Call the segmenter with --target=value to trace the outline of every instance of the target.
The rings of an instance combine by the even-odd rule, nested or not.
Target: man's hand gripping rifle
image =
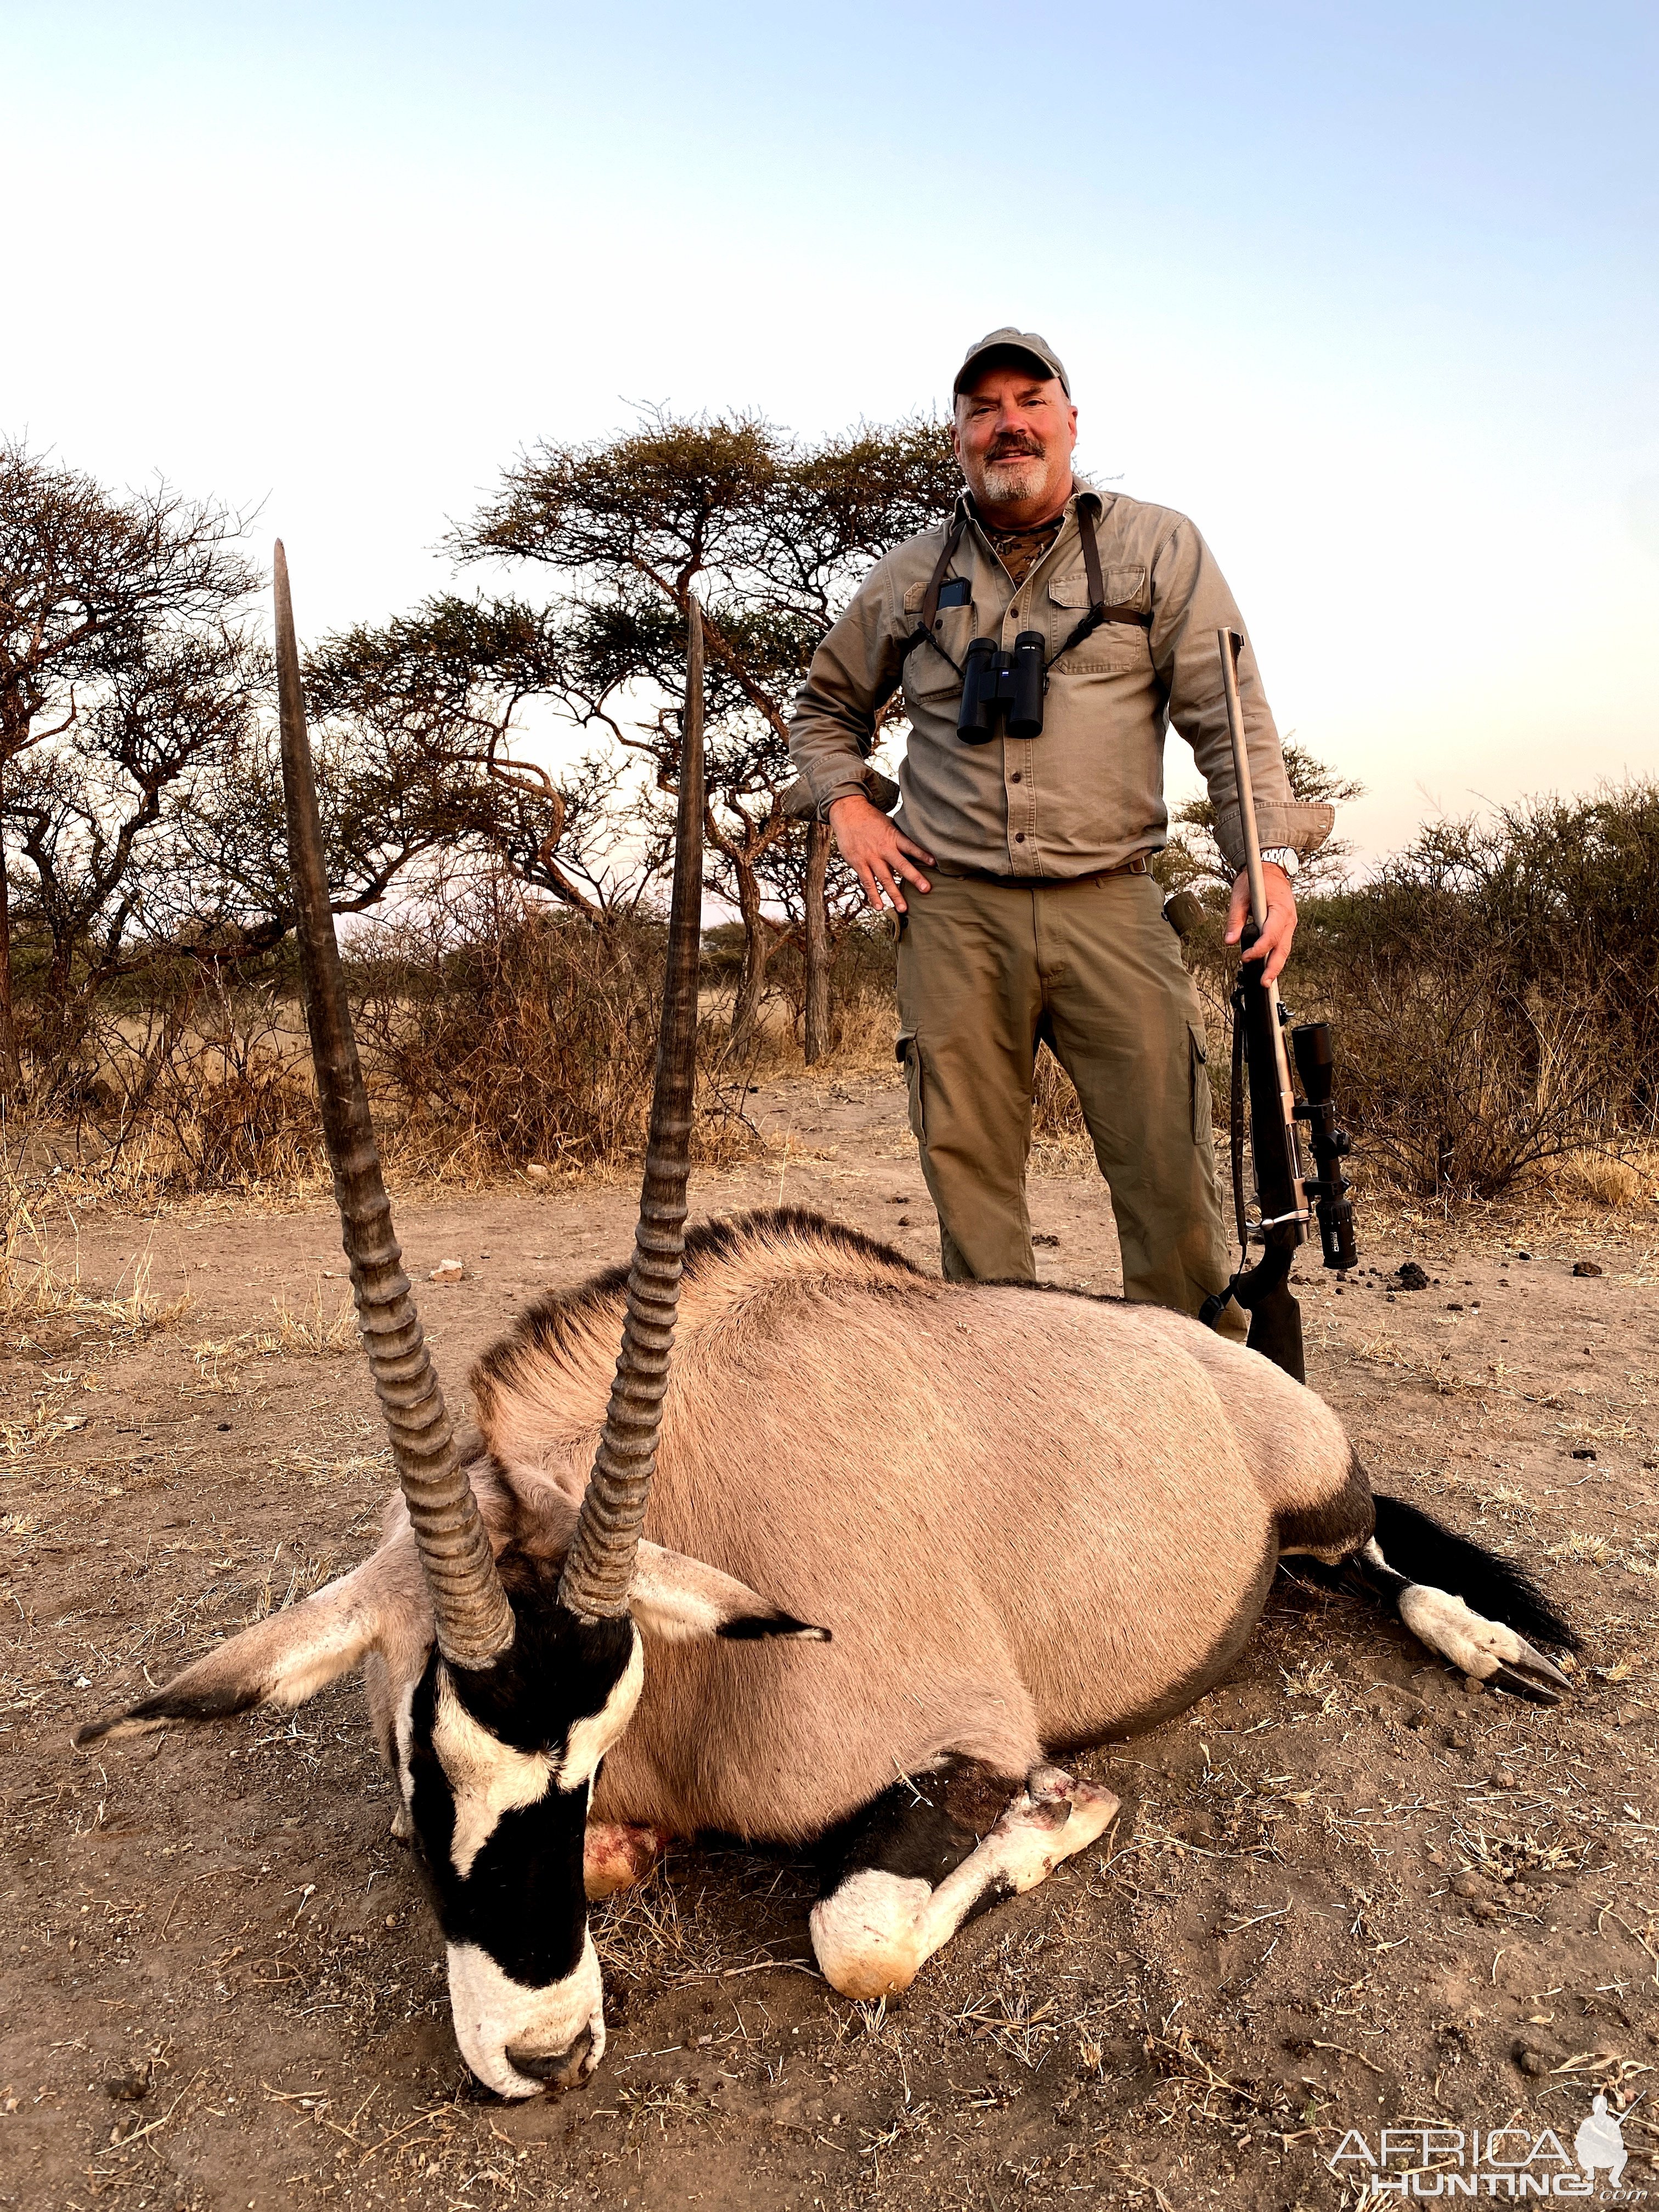
[[[1299,1381],[1305,1381],[1300,1311],[1288,1281],[1296,1250],[1316,1218],[1326,1267],[1346,1270],[1357,1265],[1351,1202],[1340,1165],[1351,1140],[1337,1125],[1332,1097],[1334,1060],[1330,1026],[1322,1021],[1294,1027],[1289,1039],[1307,1102],[1297,1103],[1293,1087],[1277,983],[1264,981],[1265,962],[1241,959],[1232,1000],[1233,1027],[1231,1145],[1234,1203],[1242,1248],[1240,1268],[1224,1290],[1206,1301],[1200,1317],[1212,1325],[1231,1297],[1251,1316],[1248,1342]],[[1240,951],[1248,953],[1267,921],[1267,902],[1249,759],[1237,681],[1237,654],[1243,641],[1231,629],[1218,633],[1253,917],[1243,931]],[[1248,1218],[1244,1192],[1244,1133],[1246,1088],[1258,1218]],[[1304,1176],[1298,1158],[1297,1121],[1306,1121],[1316,1172]],[[1252,1242],[1263,1248],[1255,1267],[1247,1265]]]

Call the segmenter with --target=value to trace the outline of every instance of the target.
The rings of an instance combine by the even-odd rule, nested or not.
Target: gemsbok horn
[[[654,1466],[683,1269],[695,1086],[703,848],[703,640],[700,604],[688,593],[687,688],[684,720],[674,869],[663,1004],[638,1226],[627,1280],[623,1343],[593,1468],[559,1586],[559,1601],[580,1618],[592,1620],[625,1613]]]
[[[512,1647],[516,1626],[471,1487],[459,1461],[451,1423],[396,1239],[344,986],[330,895],[284,548],[278,540],[274,556],[276,660],[283,787],[305,1004],[322,1120],[362,1335],[432,1603],[439,1650],[450,1665],[474,1670],[488,1668]]]

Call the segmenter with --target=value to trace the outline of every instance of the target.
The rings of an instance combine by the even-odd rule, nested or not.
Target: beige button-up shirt
[[[821,817],[836,798],[868,790],[866,763],[878,713],[901,683],[910,728],[900,778],[899,827],[949,868],[1063,880],[1115,866],[1164,844],[1164,737],[1170,723],[1191,745],[1216,807],[1218,842],[1231,868],[1244,862],[1216,632],[1244,627],[1226,584],[1195,526],[1178,513],[1091,488],[1078,479],[1055,543],[1017,588],[978,525],[965,490],[956,507],[966,524],[948,574],[968,583],[969,603],[940,608],[932,641],[900,651],[918,626],[924,594],[951,525],[909,538],[876,563],[815,654],[789,728],[790,755]],[[1151,624],[1104,623],[1049,668],[1042,735],[969,746],[957,737],[962,666],[970,639],[989,635],[1008,648],[1020,632],[1037,629],[1053,654],[1090,606],[1076,508],[1083,500],[1092,504],[1107,604],[1149,613]],[[1314,852],[1330,832],[1334,812],[1291,799],[1276,731],[1247,637],[1238,675],[1261,846]]]

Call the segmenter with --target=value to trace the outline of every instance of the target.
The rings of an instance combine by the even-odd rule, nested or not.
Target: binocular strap
[[[901,668],[911,651],[924,642],[929,643],[959,676],[963,672],[939,643],[934,633],[939,596],[950,567],[961,540],[965,522],[960,514],[956,518],[930,578],[921,608],[918,626],[899,646],[899,659]]]
[[[1152,612],[1125,605],[1107,606],[1094,520],[1086,507],[1079,503],[1077,516],[1090,603],[1087,613],[1044,663],[1044,672],[1105,623],[1123,623],[1151,629]],[[930,645],[959,677],[965,673],[939,641],[934,631],[939,596],[963,536],[965,518],[957,514],[933,571],[921,604],[917,627],[898,647],[901,669],[910,652],[925,642]]]

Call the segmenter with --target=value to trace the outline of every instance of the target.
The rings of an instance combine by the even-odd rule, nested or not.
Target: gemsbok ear
[[[641,1541],[629,1597],[629,1610],[641,1632],[665,1641],[688,1642],[713,1638],[732,1640],[783,1638],[827,1643],[832,1639],[829,1628],[808,1624],[780,1609],[742,1582],[686,1555]]]
[[[424,1601],[412,1545],[406,1538],[305,1600],[257,1622],[186,1667],[167,1685],[125,1711],[78,1729],[71,1741],[77,1748],[145,1732],[174,1722],[203,1723],[223,1718],[262,1705],[293,1709],[356,1665],[374,1648],[422,1647],[433,1636],[431,1609]]]

